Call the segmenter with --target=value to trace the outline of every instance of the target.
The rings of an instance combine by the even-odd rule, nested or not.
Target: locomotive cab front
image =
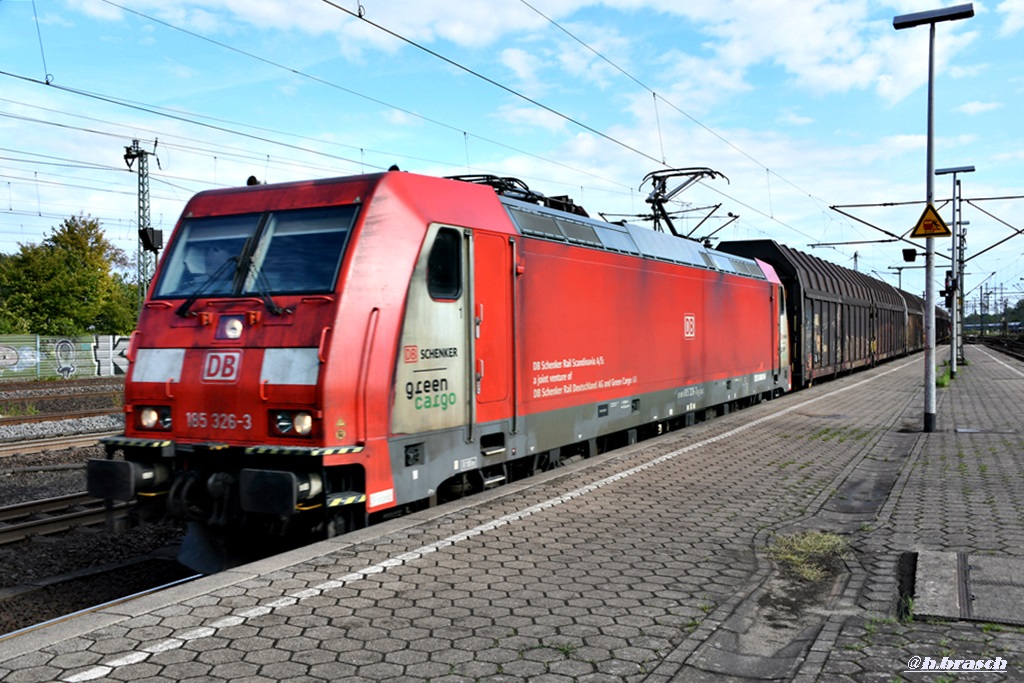
[[[87,489],[98,498],[139,502],[140,512],[152,517],[166,513],[190,522],[190,535],[208,545],[212,528],[221,539],[253,531],[259,537],[288,535],[290,527],[326,531],[340,516],[322,514],[332,500],[343,500],[362,490],[362,468],[343,461],[360,448],[340,445],[324,449],[325,440],[336,444],[345,437],[344,424],[325,425],[325,414],[341,408],[344,400],[324,392],[332,335],[344,337],[346,321],[339,313],[343,293],[338,291],[367,183],[334,184],[331,197],[308,182],[302,194],[293,183],[287,190],[257,187],[198,194],[185,209],[147,298],[129,352],[131,365],[125,388],[125,435],[106,439],[107,459],[88,462]],[[218,554],[206,546],[196,551],[185,548],[192,566],[208,572],[224,565],[218,560],[212,567],[204,558]],[[331,476],[325,475],[325,458],[335,458]],[[282,201],[300,194],[306,202]],[[299,526],[292,520],[297,515],[306,517]],[[359,514],[346,523],[358,525]]]

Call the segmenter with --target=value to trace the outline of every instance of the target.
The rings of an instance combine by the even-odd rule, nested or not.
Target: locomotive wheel
[[[359,522],[359,518],[362,511],[362,506],[348,506],[338,511],[332,511],[328,512],[329,518],[325,521],[324,529],[326,538],[333,538],[365,526],[366,525]]]

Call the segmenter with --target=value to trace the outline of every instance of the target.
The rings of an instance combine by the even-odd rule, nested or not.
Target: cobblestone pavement
[[[1024,435],[1020,410],[1024,399],[1024,365],[982,347],[967,346],[965,352],[969,365],[960,369],[950,388],[938,390],[939,431],[921,438],[877,520],[851,540],[861,568],[867,573],[869,589],[857,597],[856,604],[864,613],[829,619],[836,631],[818,680],[863,682],[907,680],[933,683],[957,681],[1024,681],[1024,603],[1016,605],[1017,625],[960,621],[919,620],[900,621],[892,611],[891,596],[897,591],[895,564],[901,551],[936,550],[1024,558]],[[900,674],[913,656],[935,659],[1005,659],[1008,663],[1006,674],[941,671]]]
[[[961,673],[969,681],[1024,679],[1024,628],[1009,625],[899,619],[897,567],[901,554],[922,549],[1024,555],[1022,439],[1016,408],[1024,403],[1023,365],[968,346],[968,361],[951,387],[939,391],[939,432],[921,435],[921,356],[886,365],[466,500],[391,522],[0,643],[0,680],[12,683],[59,680],[206,681],[646,681],[954,681],[950,671],[906,673],[911,656],[1007,659],[1007,674]],[[840,574],[810,585],[780,573],[765,551],[775,535],[803,530],[833,531],[850,541]]]

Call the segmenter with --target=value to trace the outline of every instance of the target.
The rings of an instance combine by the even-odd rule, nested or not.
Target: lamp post
[[[935,24],[944,21],[964,19],[974,16],[973,3],[952,7],[896,16],[893,21],[894,30],[900,30],[927,24],[930,30],[929,37],[927,124],[926,201],[930,207],[934,196],[933,172],[934,168],[934,116],[933,112]],[[925,342],[925,368],[924,387],[925,399],[923,432],[934,432],[936,428],[935,341],[934,237],[927,237],[926,242]]]
[[[958,200],[960,196],[960,184],[956,174],[974,172],[976,168],[972,165],[963,166],[935,169],[935,176],[951,174],[953,178],[952,195],[952,221],[950,225],[952,230],[952,244],[951,255],[952,275],[947,286],[952,289],[952,305],[948,305],[950,316],[951,327],[950,334],[950,378],[956,378],[959,343],[958,339],[960,335],[958,309],[961,287],[959,270],[958,228],[961,208]],[[946,301],[950,301],[948,293]],[[962,253],[959,258],[962,259]]]
[[[965,309],[966,289],[965,257],[966,251],[966,228],[971,222],[960,219],[957,226],[958,232],[957,251],[959,255],[959,260],[957,274],[957,281],[959,289],[959,297],[957,303],[957,313],[960,324],[960,332],[957,338],[956,354],[958,363],[962,365],[966,365],[966,359],[964,353],[964,342],[966,319]]]

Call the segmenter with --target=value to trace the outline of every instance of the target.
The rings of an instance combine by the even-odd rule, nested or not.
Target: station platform
[[[1024,364],[979,346],[965,347],[968,362],[948,388],[937,389],[937,431],[923,434],[923,356],[919,354],[478,495],[0,641],[0,680],[10,683],[110,681],[434,681],[800,681],[1024,681]],[[767,552],[777,538],[804,531],[835,532],[850,544],[828,577],[815,583],[786,574]]]

